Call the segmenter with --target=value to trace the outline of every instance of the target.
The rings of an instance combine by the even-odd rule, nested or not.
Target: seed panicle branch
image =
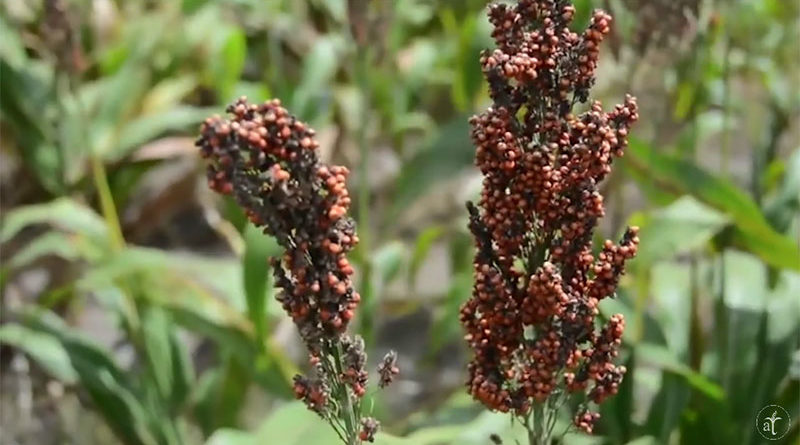
[[[362,338],[347,336],[346,331],[361,298],[354,289],[351,277],[355,273],[346,255],[358,242],[354,221],[347,215],[351,201],[346,185],[349,169],[339,166],[328,166],[319,161],[314,130],[293,116],[275,99],[259,105],[241,98],[227,108],[230,119],[214,116],[203,123],[197,144],[203,157],[208,161],[207,174],[209,187],[219,193],[232,196],[243,209],[251,222],[275,238],[284,249],[283,257],[271,259],[277,286],[281,289],[277,298],[295,323],[308,350],[313,370],[311,378],[298,375],[294,379],[294,392],[308,407],[330,423],[344,443],[351,444],[373,441],[379,425],[376,420],[362,415],[361,400],[365,393],[368,379],[365,346]],[[398,371],[393,360],[390,372],[379,370],[381,388],[389,383]]]
[[[469,227],[478,248],[474,259],[475,280],[472,297],[461,307],[460,320],[467,333],[465,337],[475,356],[469,365],[468,392],[490,409],[515,414],[529,428],[531,444],[549,443],[560,398],[580,395],[597,405],[616,392],[626,369],[614,364],[624,327],[623,315],[613,315],[602,328],[596,328],[599,301],[614,295],[626,261],[637,254],[637,227],[628,228],[618,245],[608,240],[596,256],[593,252],[592,236],[605,207],[597,185],[609,174],[614,157],[623,156],[630,127],[638,118],[636,99],[630,96],[607,113],[598,101],[590,103],[586,112],[576,115],[572,108],[588,100],[598,62],[600,43],[610,30],[611,16],[596,10],[587,29],[579,34],[568,28],[576,11],[568,0],[518,0],[515,5],[493,4],[488,8],[496,49],[484,52],[479,60],[495,104],[470,120],[476,152],[475,161],[484,177],[480,202],[468,203]],[[590,433],[598,417],[584,402],[573,424]]]

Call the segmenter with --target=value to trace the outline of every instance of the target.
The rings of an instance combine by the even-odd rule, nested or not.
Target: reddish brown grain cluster
[[[329,422],[347,444],[362,440],[372,441],[379,423],[371,418],[362,418],[360,401],[366,391],[368,377],[364,341],[359,337],[344,334],[360,300],[351,280],[354,271],[346,256],[358,242],[353,220],[347,216],[351,201],[345,184],[349,171],[344,167],[325,165],[319,162],[314,131],[293,116],[276,99],[260,105],[250,104],[242,98],[227,108],[232,118],[211,117],[204,122],[197,144],[208,163],[207,173],[209,187],[222,194],[233,196],[252,223],[274,237],[284,249],[283,258],[272,260],[277,285],[281,290],[277,298],[294,321],[310,353],[310,361],[314,368],[313,378],[295,376],[293,388],[296,397]],[[386,376],[381,371],[381,386]]]
[[[595,12],[587,29],[579,35],[568,28],[575,8],[564,0],[519,0],[516,6],[490,5],[489,15],[497,48],[483,54],[480,61],[495,104],[471,120],[473,140],[477,147],[476,162],[484,177],[479,206],[468,203],[470,226],[477,245],[473,296],[461,309],[461,320],[475,356],[469,366],[469,392],[490,408],[525,415],[534,403],[540,403],[564,389],[588,392],[589,399],[598,403],[616,391],[625,369],[613,364],[624,325],[621,314],[613,317],[598,333],[595,328],[599,300],[613,296],[625,262],[635,255],[638,242],[635,228],[629,228],[618,246],[608,240],[597,257],[592,252],[592,234],[605,209],[597,185],[609,172],[613,158],[623,155],[630,126],[638,119],[635,99],[629,97],[607,114],[596,101],[582,115],[573,114],[573,105],[587,101],[598,60],[598,46],[609,31],[611,17],[602,11]],[[575,421],[582,429],[590,431],[595,416],[588,413]]]
[[[202,126],[202,135],[198,142],[202,155],[209,160],[208,171],[209,186],[219,193],[232,195],[243,208],[251,221],[276,239],[286,251],[281,261],[274,261],[277,284],[283,290],[278,298],[294,321],[312,352],[317,351],[321,340],[344,332],[360,299],[359,294],[353,290],[351,278],[353,270],[346,256],[358,241],[353,221],[346,215],[351,202],[345,183],[348,173],[345,167],[323,165],[318,162],[315,132],[293,116],[276,99],[260,105],[249,104],[242,98],[227,109],[234,117],[229,120],[218,117],[209,118]]]

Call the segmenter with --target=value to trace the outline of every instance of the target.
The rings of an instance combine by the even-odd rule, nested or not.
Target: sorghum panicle
[[[599,332],[595,327],[599,301],[613,295],[626,261],[637,253],[637,228],[629,228],[618,245],[608,240],[596,257],[592,250],[592,235],[605,207],[597,185],[610,171],[613,158],[623,155],[630,126],[638,119],[635,99],[629,96],[609,112],[604,112],[599,102],[593,102],[583,114],[573,114],[573,106],[587,101],[598,61],[600,43],[609,32],[611,16],[595,10],[588,28],[580,34],[568,29],[576,9],[566,0],[519,0],[515,6],[495,4],[488,9],[497,48],[483,53],[480,60],[494,104],[470,120],[476,151],[476,163],[484,177],[479,205],[468,203],[469,225],[477,246],[474,262],[475,279],[472,298],[462,306],[460,318],[475,356],[469,365],[469,392],[490,409],[526,416],[533,405],[568,392],[583,392],[597,404],[616,392],[626,368],[613,364],[625,324],[621,315],[614,315]],[[575,424],[589,432],[596,415],[581,413]]]
[[[211,117],[204,122],[197,144],[208,163],[207,173],[209,187],[223,195],[232,195],[245,212],[251,222],[273,236],[284,249],[282,259],[271,259],[277,284],[281,290],[277,298],[296,325],[307,347],[314,370],[313,379],[297,376],[294,381],[294,392],[310,409],[326,419],[343,418],[350,422],[351,431],[343,432],[353,442],[362,427],[371,441],[379,424],[372,418],[368,423],[369,428],[356,424],[360,418],[360,400],[366,390],[368,375],[365,369],[367,359],[363,340],[358,337],[352,338],[344,333],[361,298],[352,284],[353,269],[346,256],[358,242],[354,221],[347,214],[351,202],[346,185],[348,168],[324,165],[319,161],[314,131],[293,116],[275,99],[257,106],[241,98],[226,109],[233,118]]]
[[[291,115],[275,100],[257,106],[241,99],[227,108],[234,115],[230,121],[215,116],[204,123],[199,143],[202,155],[210,160],[207,173],[210,187],[219,193],[232,195],[244,209],[251,222],[273,236],[285,250],[282,260],[273,262],[278,286],[282,289],[279,299],[287,312],[294,320],[311,351],[318,351],[322,339],[339,336],[344,332],[360,299],[359,294],[353,290],[351,278],[353,270],[346,256],[358,241],[353,221],[346,215],[351,201],[345,183],[349,171],[343,167],[322,165],[318,160],[315,132]]]

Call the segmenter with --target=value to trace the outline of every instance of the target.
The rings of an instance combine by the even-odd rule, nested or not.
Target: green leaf
[[[288,445],[298,445],[315,442],[322,443],[336,443],[340,441],[332,428],[316,415],[307,409],[302,403],[295,401],[282,406],[272,413],[258,428],[256,435],[260,443],[273,442]]]
[[[775,197],[767,204],[765,212],[769,221],[781,232],[785,232],[791,225],[792,219],[797,217],[800,210],[800,149],[795,149],[793,153],[787,161],[782,183]]]
[[[466,116],[459,116],[443,126],[433,140],[424,148],[406,161],[397,181],[391,214],[396,215],[430,190],[439,182],[452,177],[473,164],[474,150],[470,141],[469,133],[468,120]]]
[[[198,84],[198,78],[193,74],[183,74],[176,77],[170,77],[163,80],[158,83],[151,88],[142,100],[141,113],[146,115],[165,112],[181,104],[179,103],[196,88]]]
[[[380,290],[393,280],[398,274],[405,260],[407,251],[405,245],[399,241],[392,241],[380,247],[374,254],[371,259],[374,269],[375,277],[378,281],[377,291],[380,295]]]
[[[437,354],[443,346],[456,337],[460,331],[459,318],[460,308],[463,303],[470,297],[472,289],[472,274],[470,270],[469,272],[461,272],[454,276],[451,284],[445,297],[443,306],[440,310],[431,330],[429,349],[428,354]]]
[[[166,403],[171,399],[175,384],[173,370],[175,365],[172,353],[173,349],[171,342],[171,321],[166,312],[160,308],[153,306],[146,306],[140,311],[143,342],[148,366],[152,374],[161,403]]]
[[[258,370],[259,382],[273,389],[275,394],[290,395],[290,381],[296,370],[283,351],[271,344],[271,339],[261,340],[257,338],[254,326],[245,314],[247,307],[242,288],[242,272],[237,261],[204,258],[193,255],[171,253],[155,249],[128,247],[112,258],[90,269],[77,283],[79,291],[95,291],[117,287],[117,282],[135,284],[142,289],[141,295],[148,303],[167,309],[177,323],[189,330],[211,338],[222,348]]]
[[[17,324],[8,324],[0,327],[0,343],[10,345],[26,353],[55,378],[68,385],[75,384],[79,378],[71,363],[69,355],[57,338],[45,333]]]
[[[637,358],[643,363],[658,367],[667,372],[683,378],[691,387],[710,398],[716,400],[722,400],[725,396],[723,389],[703,375],[693,370],[683,363],[673,354],[663,346],[650,344],[640,344],[635,346],[636,350]]]
[[[599,430],[604,431],[604,436],[616,443],[623,443],[629,440],[632,436],[634,424],[631,416],[634,406],[634,389],[636,365],[635,348],[624,363],[627,371],[616,395],[606,402],[601,405],[601,424],[604,426]]]
[[[241,75],[245,62],[247,54],[247,44],[246,37],[243,30],[232,26],[223,28],[224,30],[216,33],[215,49],[215,55],[210,58],[210,69],[212,76],[214,86],[223,101],[228,101],[232,99],[231,94],[234,87]]]
[[[195,415],[198,419],[202,430],[207,435],[219,428],[239,426],[239,419],[249,385],[252,380],[252,376],[249,369],[237,357],[229,356],[224,359],[222,365],[203,378],[195,405]]]
[[[31,329],[51,336],[59,341],[66,352],[83,388],[87,391],[99,413],[103,416],[119,438],[129,445],[155,445],[162,434],[154,425],[141,404],[135,397],[136,391],[125,372],[117,365],[107,351],[68,327],[53,313],[33,308],[26,308],[21,315],[23,320]]]
[[[237,97],[246,96],[251,102],[260,103],[268,100],[273,96],[269,87],[263,83],[246,81],[240,81],[235,84],[231,97]]]
[[[282,405],[269,416],[256,431],[247,436],[225,433],[220,436],[225,439],[234,439],[242,442],[215,442],[220,445],[258,444],[273,443],[285,445],[328,444],[341,443],[341,441],[330,425],[306,408],[302,403],[296,401]],[[379,432],[374,443],[378,445],[425,445],[423,443],[395,437]],[[207,442],[206,445],[213,445],[214,442]],[[223,440],[218,437],[213,440]]]
[[[444,232],[444,228],[440,226],[431,226],[424,230],[418,235],[410,261],[408,277],[409,283],[413,283],[416,279],[417,274],[424,260],[426,259],[429,252],[435,241],[441,237]]]
[[[788,351],[797,349],[800,332],[800,309],[797,299],[797,292],[800,288],[800,275],[789,271],[782,271],[774,288],[770,290],[767,270],[756,257],[733,251],[725,251],[723,258],[724,273],[723,277],[724,291],[721,301],[724,310],[723,317],[716,320],[715,331],[717,335],[718,343],[710,358],[717,358],[710,370],[716,373],[731,398],[732,421],[738,423],[775,397],[788,369],[791,359]]]
[[[223,428],[214,432],[212,436],[205,442],[205,445],[259,445],[257,438],[251,433],[239,430]]]
[[[88,261],[96,260],[103,255],[102,247],[93,244],[84,238],[68,234],[52,231],[48,231],[33,239],[15,254],[2,268],[13,270],[26,266],[43,257],[54,256],[71,261],[80,259]]]
[[[103,90],[97,114],[97,120],[91,128],[91,142],[93,154],[104,159],[109,156],[116,150],[121,130],[132,116],[147,88],[150,75],[146,69],[139,63],[129,59],[125,65],[116,72]]]
[[[655,437],[651,436],[644,436],[630,441],[625,444],[628,445],[658,445],[660,442],[657,441]]]
[[[688,403],[691,393],[690,389],[683,378],[675,374],[664,372],[661,381],[660,388],[650,406],[647,419],[644,430],[649,434],[658,437],[658,443],[669,443],[669,438],[674,430],[678,425],[682,414]]]
[[[8,123],[10,139],[25,149],[18,150],[23,160],[46,189],[53,193],[62,193],[64,190],[62,166],[59,157],[59,151],[55,144],[54,130],[50,122],[41,114],[50,108],[55,101],[53,88],[52,69],[46,66],[44,72],[34,70],[35,65],[29,62],[22,66],[13,66],[4,58],[0,58],[0,76],[3,80],[3,88],[0,88],[0,113],[4,122]]]
[[[28,61],[28,60],[19,30],[11,26],[4,18],[0,18],[0,57],[11,65],[17,67],[21,66]]]
[[[253,326],[243,314],[246,305],[241,286],[241,271],[237,261],[208,259],[192,255],[171,253],[155,249],[129,247],[100,264],[96,265],[77,281],[77,289],[87,292],[95,292],[102,289],[116,288],[119,281],[138,283],[144,291],[140,294],[151,303],[167,309],[175,315],[175,320],[190,329],[196,329],[244,355],[253,354],[255,339]]]
[[[458,35],[458,51],[456,55],[456,68],[452,85],[452,97],[459,110],[466,111],[473,109],[479,96],[484,81],[482,71],[478,63],[481,51],[492,46],[491,27],[486,15],[481,11],[476,14],[470,11],[468,16],[459,24]]]
[[[92,209],[69,198],[60,198],[50,202],[20,207],[8,212],[2,222],[2,227],[0,231],[0,242],[7,242],[24,228],[34,224],[50,224],[62,230],[82,235],[101,245],[108,244],[108,235],[105,223],[101,217]]]
[[[118,141],[114,146],[108,149],[104,158],[108,162],[115,162],[127,156],[133,151],[145,144],[169,132],[176,131],[185,131],[190,127],[194,127],[218,110],[210,108],[198,108],[187,106],[177,106],[168,110],[144,115],[131,120],[121,128]]]
[[[315,40],[310,51],[304,58],[301,78],[292,100],[292,108],[297,115],[312,121],[319,113],[313,105],[319,101],[321,95],[328,91],[327,85],[333,78],[339,68],[347,44],[341,35],[333,34],[326,34]]]
[[[647,171],[656,183],[676,194],[687,192],[702,201],[727,214],[735,224],[734,240],[742,247],[758,255],[766,262],[776,267],[800,270],[800,250],[793,240],[775,231],[768,223],[756,203],[727,179],[717,177],[686,161],[660,153],[640,140],[632,139],[628,151],[629,164],[635,168]]]
[[[731,221],[729,217],[699,202],[691,196],[684,196],[668,206],[658,210],[638,221],[634,218],[630,223],[637,223],[641,226],[640,239],[647,240],[640,245],[636,259],[637,263],[643,263],[644,267],[663,259],[670,259],[678,254],[691,251],[706,244]]]
[[[172,369],[171,371],[173,383],[170,404],[173,409],[173,413],[179,412],[189,396],[193,387],[195,386],[195,374],[190,352],[182,340],[178,337],[177,332],[173,329],[170,333],[170,354],[172,358]]]
[[[244,232],[245,250],[242,262],[243,272],[243,281],[247,304],[247,310],[250,320],[255,328],[257,336],[262,341],[266,338],[267,332],[266,324],[267,318],[267,299],[272,295],[272,284],[273,278],[268,262],[269,258],[279,256],[282,250],[273,237],[263,234],[261,230],[252,225],[248,224]]]
[[[650,290],[652,300],[650,312],[657,321],[659,326],[664,332],[665,342],[669,348],[680,360],[687,361],[689,352],[691,307],[691,265],[683,263],[671,262],[659,262],[649,267],[651,277]]]

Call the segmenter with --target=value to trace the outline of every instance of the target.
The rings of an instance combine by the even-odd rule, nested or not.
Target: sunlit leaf
[[[738,244],[760,256],[765,261],[774,266],[800,270],[800,250],[793,240],[775,231],[768,223],[757,204],[746,194],[729,181],[715,176],[688,162],[656,151],[651,147],[641,141],[633,139],[629,147],[628,154],[629,163],[635,168],[645,170],[651,175],[654,182],[676,194],[689,193],[698,199],[727,214],[735,224],[734,238]]]
[[[62,230],[82,235],[100,244],[107,242],[107,229],[104,221],[94,210],[82,204],[68,198],[60,198],[50,202],[26,206],[17,208],[6,214],[2,221],[2,229],[0,229],[0,242],[6,242],[26,227],[35,224],[50,224]]]
[[[678,254],[691,251],[706,244],[721,230],[730,222],[730,217],[699,202],[690,196],[684,196],[668,206],[643,217],[638,222],[635,217],[632,223],[641,225],[640,239],[647,239],[646,243],[641,244],[635,261],[647,265],[661,259],[670,259]]]
[[[76,383],[79,378],[71,363],[69,355],[57,338],[49,334],[40,332],[18,324],[7,324],[0,327],[0,343],[13,346],[30,356],[52,376],[62,382],[69,385]]]

